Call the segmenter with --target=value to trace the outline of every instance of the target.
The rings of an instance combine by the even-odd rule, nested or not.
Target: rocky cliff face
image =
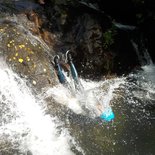
[[[105,75],[118,74],[120,75],[129,72],[140,64],[139,60],[132,43],[133,39],[135,42],[142,36],[147,39],[146,44],[149,51],[153,56],[154,43],[153,45],[154,35],[154,31],[153,27],[154,23],[154,13],[152,7],[154,7],[153,2],[128,0],[127,3],[120,0],[116,2],[103,1],[99,0],[95,1],[91,0],[84,1],[56,0],[41,0],[35,1],[32,0],[28,1],[9,1],[1,2],[0,5],[1,16],[2,20],[0,24],[1,29],[1,50],[6,57],[9,64],[22,76],[26,76],[34,84],[38,84],[40,88],[49,84],[55,83],[58,80],[53,67],[50,62],[51,57],[55,54],[63,55],[69,49],[72,51],[75,65],[80,75],[90,78],[94,78],[101,77]],[[141,41],[136,43],[140,45]]]
[[[54,51],[51,46],[51,48],[49,48],[42,38],[41,38],[39,34],[34,35],[32,30],[35,26],[34,23],[29,20],[28,19],[27,15],[23,13],[19,13],[15,15],[14,15],[10,13],[6,14],[6,13],[1,13],[1,15],[3,14],[3,18],[1,18],[0,25],[0,48],[1,56],[5,57],[6,60],[10,67],[22,77],[26,78],[30,83],[30,84],[34,85],[37,90],[40,90],[48,86],[52,86],[58,82],[57,76],[55,72],[55,70],[51,62],[52,58],[52,54],[54,54]]]
[[[51,24],[51,31],[59,35],[59,42],[55,42],[55,50],[63,52],[67,49],[71,49],[74,54],[74,59],[79,72],[86,76],[93,77],[94,73],[100,76],[113,73],[121,74],[130,72],[131,70],[140,65],[139,61],[134,48],[130,40],[134,40],[135,42],[143,36],[143,38],[147,38],[148,42],[146,48],[148,48],[151,55],[154,47],[152,41],[154,34],[153,26],[151,26],[151,31],[149,23],[153,23],[154,19],[154,11],[153,13],[154,2],[150,0],[151,1],[139,0],[129,0],[125,1],[121,0],[114,2],[115,1],[99,0],[96,1],[92,0],[83,1],[53,0],[44,0],[39,3],[44,7],[47,17]],[[118,26],[118,24],[122,24],[122,26]]]
[[[40,4],[44,7],[47,17],[51,24],[51,31],[57,34],[59,42],[55,42],[54,49],[62,53],[69,49],[73,52],[74,60],[76,66],[79,72],[84,76],[90,78],[102,77],[104,75],[116,73],[119,74],[130,72],[135,66],[139,65],[138,58],[136,54],[130,41],[132,37],[129,33],[125,31],[118,28],[113,21],[113,18],[106,13],[102,7],[101,1],[68,1],[64,0],[62,1],[52,0],[50,1],[44,1],[44,5],[43,3]]]

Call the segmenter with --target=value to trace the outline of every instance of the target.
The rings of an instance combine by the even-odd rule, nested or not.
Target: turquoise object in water
[[[101,119],[109,122],[110,121],[114,119],[115,117],[114,113],[113,112],[111,107],[109,107],[106,109],[105,110],[100,116]]]

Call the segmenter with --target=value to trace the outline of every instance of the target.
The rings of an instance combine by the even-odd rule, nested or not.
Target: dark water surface
[[[102,121],[98,119],[90,119],[86,117],[74,116],[70,118],[72,132],[76,135],[80,145],[87,155],[114,154],[118,154],[125,155],[123,154],[144,155],[151,155],[155,154],[155,149],[154,147],[155,141],[155,92],[154,81],[151,81],[152,76],[155,74],[154,66],[144,66],[144,71],[138,71],[135,73],[129,75],[126,79],[126,83],[119,86],[113,93],[113,98],[111,102],[115,115],[115,121],[107,123]]]

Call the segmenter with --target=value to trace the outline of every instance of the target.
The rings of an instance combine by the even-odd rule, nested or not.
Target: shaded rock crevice
[[[103,6],[100,0],[95,1],[91,0],[83,1],[72,1],[64,0],[60,1],[56,0],[37,0],[35,4],[33,0],[27,3],[23,1],[14,2],[12,6],[10,2],[5,5],[1,3],[1,10],[6,11],[0,15],[4,17],[6,12],[12,15],[7,19],[20,24],[29,31],[21,32],[24,33],[30,32],[28,34],[24,34],[24,36],[31,34],[30,44],[34,44],[32,40],[41,40],[42,48],[37,50],[35,59],[36,63],[43,61],[46,59],[50,62],[45,66],[51,65],[50,61],[53,59],[53,55],[58,54],[63,55],[69,48],[71,51],[73,56],[73,60],[80,75],[89,78],[100,78],[105,75],[116,74],[120,75],[131,72],[135,67],[140,66],[140,63],[134,48],[130,40],[138,40],[134,38],[141,36],[141,34],[148,39],[147,47],[149,52],[153,56],[152,52],[154,48],[153,41],[153,25],[149,31],[147,21],[153,22],[154,16],[153,9],[150,8],[150,5],[144,6],[145,3],[150,4],[152,2],[128,0],[127,2],[128,6],[120,0],[111,8],[111,5],[117,2],[111,4],[105,0]],[[31,68],[32,64],[23,61],[21,64],[24,66],[30,66],[26,70],[22,68],[22,72],[26,73]],[[33,72],[37,72],[38,77],[43,74],[37,69]],[[26,40],[22,40],[22,35],[16,36],[20,41],[20,36],[23,43]],[[38,54],[37,52],[46,50],[43,55]],[[134,10],[132,15],[129,10],[132,8]],[[46,70],[49,67],[38,67]],[[131,20],[124,20],[129,16]],[[124,8],[120,6],[119,4],[124,4]],[[13,9],[9,11],[11,5]],[[124,11],[126,7],[126,12],[122,14]],[[122,26],[119,22],[123,23]],[[5,33],[11,33],[10,31]],[[130,24],[128,25],[123,25],[124,24]],[[144,11],[141,9],[144,8]],[[26,57],[30,55],[25,56]]]
[[[113,19],[103,10],[99,2],[89,1],[65,1],[58,2],[60,1],[44,1],[45,3],[41,5],[44,7],[48,19],[51,24],[50,31],[57,36],[58,41],[55,42],[54,46],[54,50],[60,53],[64,53],[69,49],[72,51],[75,64],[79,73],[83,76],[87,78],[97,78],[103,77],[103,75],[115,74],[116,73],[120,75],[124,73],[130,72],[133,68],[139,64],[136,54],[130,42],[130,38],[128,38],[128,34],[121,31],[117,28],[113,22]],[[121,41],[123,41],[126,40],[125,45],[121,47]],[[130,56],[132,61],[128,61],[128,56]],[[125,53],[128,55],[125,57]],[[50,9],[50,12],[47,10]],[[126,52],[122,52],[123,51],[128,51]],[[119,45],[115,44],[119,43]],[[127,45],[127,47],[124,46]]]
[[[154,22],[154,13],[153,11],[154,5],[153,1],[138,0],[128,0],[125,2],[121,0],[116,2],[110,1],[103,1],[99,0],[95,1],[91,0],[83,1],[70,1],[64,0],[60,1],[56,0],[44,0],[44,4],[41,4],[44,8],[48,18],[51,23],[51,27],[50,31],[56,34],[59,41],[55,42],[54,49],[57,51],[64,53],[67,49],[71,49],[73,53],[74,61],[81,75],[87,77],[100,76],[116,73],[119,75],[130,72],[136,67],[141,65],[131,42],[138,34],[138,38],[142,33],[148,40],[148,49],[149,53],[153,56],[152,52],[154,48],[152,42],[154,32],[153,25],[150,31],[148,26],[147,21]],[[122,24],[122,27],[116,26],[116,22]]]

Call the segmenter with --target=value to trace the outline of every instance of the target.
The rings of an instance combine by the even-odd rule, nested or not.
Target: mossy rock
[[[39,89],[43,88],[47,86],[54,85],[57,81],[57,77],[54,69],[50,62],[48,55],[48,52],[40,41],[35,37],[28,31],[24,29],[24,27],[13,22],[4,20],[4,21],[0,23],[1,44],[0,42],[0,44],[1,50],[6,58],[7,63],[12,67],[14,71],[18,73],[21,77],[25,77],[34,85]]]

